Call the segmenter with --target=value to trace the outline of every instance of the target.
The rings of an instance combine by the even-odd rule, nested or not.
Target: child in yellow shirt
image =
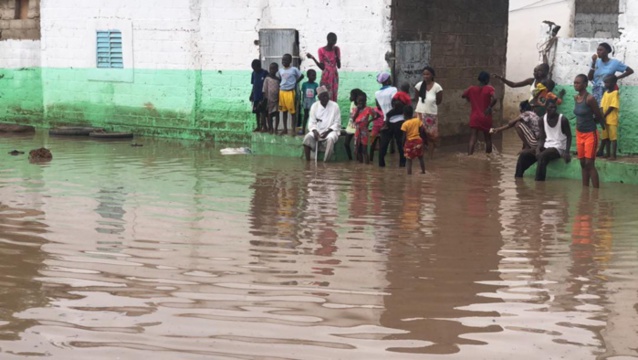
[[[406,160],[407,175],[412,175],[412,159],[418,158],[420,165],[422,174],[425,174],[424,151],[423,140],[421,133],[425,133],[425,129],[422,122],[419,118],[414,116],[414,108],[410,105],[405,105],[403,113],[405,120],[400,129],[404,132],[404,153]]]
[[[605,120],[606,126],[602,133],[602,138],[599,151],[597,155],[609,158],[610,156],[610,146],[611,148],[611,160],[615,160],[617,153],[617,137],[619,117],[619,107],[620,103],[618,90],[616,90],[617,78],[615,75],[609,75],[604,78],[604,86],[606,91],[604,93],[601,102],[601,109]]]

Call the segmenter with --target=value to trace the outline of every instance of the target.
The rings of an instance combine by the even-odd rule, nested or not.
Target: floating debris
[[[224,155],[248,155],[252,154],[252,153],[251,149],[244,147],[241,147],[237,148],[225,148],[220,150],[221,154]]]
[[[25,153],[24,151],[14,150],[11,151],[7,153],[10,155],[15,156],[20,155]]]
[[[59,136],[89,136],[89,133],[102,130],[101,128],[91,127],[83,127],[67,126],[59,127],[48,130],[50,135]]]
[[[128,132],[107,132],[103,130],[99,130],[97,131],[92,132],[88,135],[92,138],[101,139],[124,139],[133,138],[135,134]]]
[[[27,125],[9,124],[0,124],[0,133],[34,133],[36,129],[32,126]]]
[[[48,149],[44,148],[38,148],[40,149],[35,149],[30,151],[29,154],[29,160],[33,162],[43,162],[52,160],[52,154]]]

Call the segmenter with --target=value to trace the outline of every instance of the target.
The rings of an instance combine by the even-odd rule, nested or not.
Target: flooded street
[[[252,156],[221,156],[218,147],[201,143],[153,139],[136,139],[144,147],[131,147],[129,142],[102,142],[86,139],[52,138],[42,133],[27,137],[2,137],[0,150],[0,358],[107,359],[405,359],[555,359],[638,358],[638,186],[604,183],[599,191],[582,191],[580,181],[556,179],[537,184],[530,178],[514,182],[516,143],[506,144],[505,155],[477,155],[472,159],[454,152],[438,153],[435,161],[426,163],[428,174],[408,177],[392,163],[386,169],[352,163],[307,164],[300,159]],[[54,153],[52,162],[40,165],[29,164],[28,150],[46,146]],[[28,153],[15,157],[6,154],[15,148]]]

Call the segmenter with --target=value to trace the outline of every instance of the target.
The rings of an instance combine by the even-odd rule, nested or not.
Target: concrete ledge
[[[596,167],[599,173],[600,181],[604,183],[615,183],[638,184],[638,159],[633,158],[619,158],[618,160],[612,161],[601,159],[596,159]],[[547,178],[556,178],[581,179],[581,169],[579,160],[575,158],[567,165],[561,158],[550,163],[547,169]],[[534,177],[536,169],[536,164],[525,172],[525,177]]]
[[[303,140],[304,136],[274,135],[256,132],[252,134],[251,145],[251,149],[255,155],[267,155],[285,157],[293,157],[302,158],[303,150]],[[339,162],[348,160],[347,154],[345,150],[345,136],[340,136],[335,146],[335,152],[332,161]],[[319,157],[322,158],[321,152]]]

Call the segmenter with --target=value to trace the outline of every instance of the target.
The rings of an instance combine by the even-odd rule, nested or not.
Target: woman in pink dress
[[[318,49],[318,60],[310,53],[306,54],[308,58],[313,60],[318,67],[322,70],[320,85],[325,86],[329,89],[332,101],[337,101],[339,79],[338,70],[341,66],[341,56],[339,47],[336,46],[337,40],[337,36],[333,33],[329,33],[327,36],[327,45]]]
[[[471,134],[468,149],[468,155],[472,155],[478,136],[478,132],[483,132],[486,145],[486,153],[492,153],[492,144],[490,132],[492,125],[492,109],[498,100],[495,97],[495,89],[489,85],[490,79],[489,73],[482,71],[478,77],[479,85],[471,86],[463,93],[462,98],[465,98],[471,105],[470,125]]]

